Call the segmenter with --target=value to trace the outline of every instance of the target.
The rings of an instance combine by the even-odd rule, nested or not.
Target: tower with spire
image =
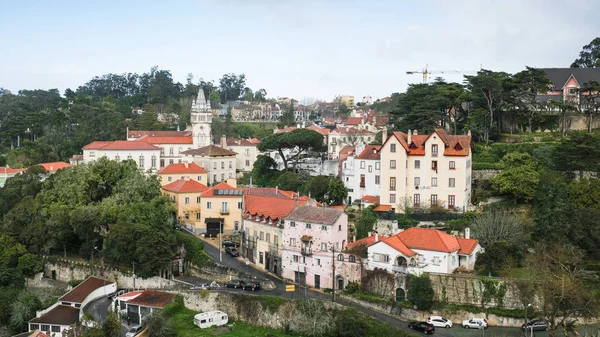
[[[192,104],[190,116],[191,120],[194,148],[200,148],[211,144],[211,135],[212,113],[209,102],[207,102],[204,94],[204,90],[200,87],[196,98]]]

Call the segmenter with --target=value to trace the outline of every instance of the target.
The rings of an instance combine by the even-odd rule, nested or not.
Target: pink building
[[[360,259],[355,256],[341,252],[346,247],[348,231],[348,217],[342,210],[338,209],[307,206],[297,206],[284,220],[282,260],[283,268],[282,276],[295,282],[317,288],[333,288],[335,283],[335,289],[343,289],[349,281],[359,281],[361,274]]]

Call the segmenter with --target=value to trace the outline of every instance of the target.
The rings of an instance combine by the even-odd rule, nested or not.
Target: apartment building
[[[355,156],[350,156],[342,162],[342,180],[348,190],[348,203],[358,202],[362,198],[367,195],[376,196],[380,195],[381,171],[380,150],[381,146],[377,145],[366,145],[362,144],[356,146],[356,152],[359,154]]]
[[[472,157],[470,132],[466,135],[448,135],[444,129],[436,129],[429,135],[419,135],[417,131],[405,133],[401,132],[393,132],[380,148],[381,172],[381,184],[380,201],[382,205],[386,205],[395,212],[404,212],[407,207],[439,207],[447,209],[465,211],[470,202],[471,196],[471,167]]]

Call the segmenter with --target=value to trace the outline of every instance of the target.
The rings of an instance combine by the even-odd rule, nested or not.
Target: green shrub
[[[388,304],[392,302],[392,298],[388,297],[384,297],[377,295],[360,292],[355,293],[351,294],[351,296],[359,300],[360,300],[377,304]]]
[[[68,285],[74,288],[75,287],[80,284],[83,280],[70,280],[68,283]]]
[[[328,294],[332,293],[333,290],[330,288],[323,288],[323,292]]]
[[[335,318],[335,332],[334,332],[337,337],[362,337],[367,335],[367,329],[368,327],[363,317],[353,308],[349,308],[338,312]]]
[[[179,295],[177,295],[173,300],[173,301],[169,303],[164,307],[162,311],[166,318],[167,317],[171,317],[185,308],[183,296]]]
[[[434,304],[434,293],[433,289],[429,275],[426,273],[420,276],[410,275],[408,276],[407,285],[408,300],[412,302],[419,310],[429,311]]]
[[[500,163],[501,162],[473,162],[472,169],[475,170],[500,170],[502,167]]]
[[[286,299],[276,296],[265,295],[260,297],[260,302],[264,310],[274,313],[278,311],[282,304],[283,305],[286,301]]]
[[[200,289],[200,295],[202,299],[206,299],[210,294],[210,290],[206,289],[202,289],[201,291]]]
[[[361,287],[359,282],[358,282],[353,281],[349,282],[344,290],[345,293],[347,294],[351,294],[355,293],[360,292]]]

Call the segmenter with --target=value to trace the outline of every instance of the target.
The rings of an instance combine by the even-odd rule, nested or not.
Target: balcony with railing
[[[301,249],[301,254],[305,256],[309,256],[312,255],[312,249],[311,247],[303,246]]]
[[[229,209],[227,208],[223,208],[220,210],[220,214],[223,215],[228,215],[229,213]]]
[[[269,253],[275,255],[279,255],[280,253],[280,246],[277,244],[270,244],[269,247]]]

